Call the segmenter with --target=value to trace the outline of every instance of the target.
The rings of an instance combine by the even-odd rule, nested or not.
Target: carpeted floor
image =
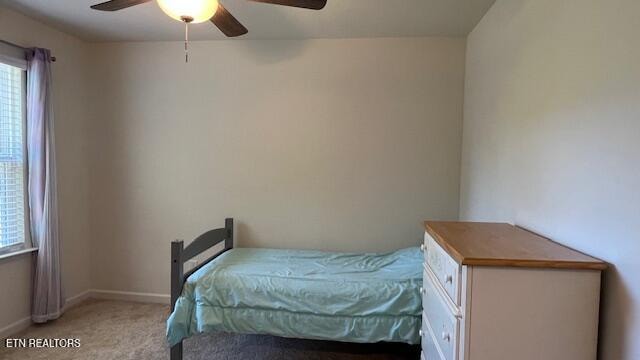
[[[11,348],[6,348],[4,340],[0,349],[0,359],[10,360],[19,359],[65,360],[78,359],[102,360],[109,359],[168,359],[168,350],[165,340],[165,321],[168,314],[168,307],[163,305],[101,300],[89,300],[67,311],[59,320],[48,324],[33,326],[14,338],[35,338],[58,339],[79,338],[82,345],[78,348]],[[323,359],[339,360],[344,359],[354,360],[359,359],[377,360],[390,359],[419,359],[419,347],[400,344],[352,344],[332,342],[279,338],[268,336],[221,334],[208,334],[194,337],[184,342],[184,360],[225,359],[249,360],[270,359],[302,359],[306,360]]]

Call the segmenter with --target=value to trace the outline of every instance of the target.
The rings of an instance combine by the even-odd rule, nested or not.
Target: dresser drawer
[[[454,303],[459,306],[460,304],[460,287],[459,282],[461,271],[461,266],[452,258],[445,251],[427,232],[425,232],[423,249],[424,251],[425,262],[434,274],[437,280]]]
[[[460,319],[455,315],[447,304],[447,300],[442,296],[447,296],[438,291],[436,283],[426,271],[423,277],[423,329],[425,328],[424,323],[427,323],[427,325],[434,335],[435,341],[442,353],[445,360],[456,360],[459,345],[458,342],[460,327]]]
[[[421,360],[444,360],[440,352],[437,347],[433,333],[429,327],[428,323],[423,314],[423,318],[421,334],[422,347]]]

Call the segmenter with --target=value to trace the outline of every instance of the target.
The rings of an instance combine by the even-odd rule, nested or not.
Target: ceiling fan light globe
[[[162,11],[175,20],[182,21],[186,18],[192,18],[192,23],[201,23],[210,20],[216,13],[218,6],[218,0],[157,0],[157,2]]]

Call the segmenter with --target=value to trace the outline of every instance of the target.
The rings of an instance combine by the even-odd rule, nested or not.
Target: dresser
[[[421,247],[424,253],[424,266],[422,294],[423,309],[421,334],[422,340],[422,360],[596,360],[601,272],[607,268],[606,263],[514,226],[502,223],[442,222],[425,221],[424,242]]]

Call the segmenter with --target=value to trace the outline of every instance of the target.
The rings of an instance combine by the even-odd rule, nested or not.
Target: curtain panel
[[[51,88],[51,55],[49,50],[36,48],[27,51],[27,150],[28,172],[28,192],[31,236],[34,246],[38,247],[35,264],[32,306],[32,321],[39,324],[60,317],[63,305],[63,299],[61,279],[58,222],[54,126],[54,121]]]

